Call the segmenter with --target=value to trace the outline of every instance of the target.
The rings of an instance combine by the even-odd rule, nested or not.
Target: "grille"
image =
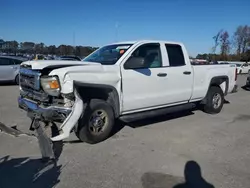
[[[39,72],[28,69],[21,68],[19,74],[20,81],[20,85],[23,90],[39,90],[40,88],[40,74]]]

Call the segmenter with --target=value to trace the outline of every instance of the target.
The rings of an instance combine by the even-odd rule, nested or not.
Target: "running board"
[[[163,108],[146,111],[129,114],[124,115],[120,117],[121,120],[125,122],[129,122],[137,120],[139,120],[147,118],[154,117],[162,115],[174,113],[189,110],[195,108],[196,105],[193,103],[189,103],[185,104],[179,105]]]

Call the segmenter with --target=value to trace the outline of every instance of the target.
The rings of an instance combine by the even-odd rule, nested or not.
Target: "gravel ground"
[[[187,183],[193,187],[198,187],[247,188],[250,184],[250,109],[250,93],[240,88],[238,92],[226,97],[227,101],[221,113],[216,115],[209,115],[200,111],[179,115],[154,118],[126,125],[113,136],[107,140],[97,145],[90,145],[78,142],[73,134],[65,143],[61,155],[57,164],[41,164],[40,159],[40,154],[37,141],[34,137],[25,135],[14,137],[4,133],[0,133],[0,188],[31,187],[44,187],[77,188],[81,187],[92,188],[132,187],[137,188],[177,188],[187,187]],[[8,126],[17,125],[18,129],[27,132],[30,122],[23,111],[17,108],[18,86],[0,85],[0,121]],[[240,87],[245,84],[246,76],[239,76],[238,83]]]

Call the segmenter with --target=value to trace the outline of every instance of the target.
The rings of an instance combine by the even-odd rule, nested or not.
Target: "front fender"
[[[115,117],[119,117],[120,113],[120,100],[119,95],[117,90],[114,86],[110,85],[103,84],[85,83],[74,81],[74,89],[77,91],[84,102],[86,101],[87,102],[92,99],[95,98],[102,99],[106,101],[110,104],[114,111]]]
[[[72,110],[71,112],[64,121],[60,127],[59,131],[60,133],[59,135],[51,138],[52,141],[59,141],[69,137],[71,130],[77,125],[78,121],[80,118],[84,110],[84,106],[85,107],[83,102],[77,91],[74,92],[75,96],[75,102],[72,108]]]

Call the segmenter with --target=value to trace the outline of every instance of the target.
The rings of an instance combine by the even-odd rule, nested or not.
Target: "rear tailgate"
[[[231,75],[231,79],[229,76],[229,84],[228,93],[233,93],[237,91],[237,69],[235,64],[231,64],[230,67],[230,71],[228,72],[232,73],[228,75]]]

